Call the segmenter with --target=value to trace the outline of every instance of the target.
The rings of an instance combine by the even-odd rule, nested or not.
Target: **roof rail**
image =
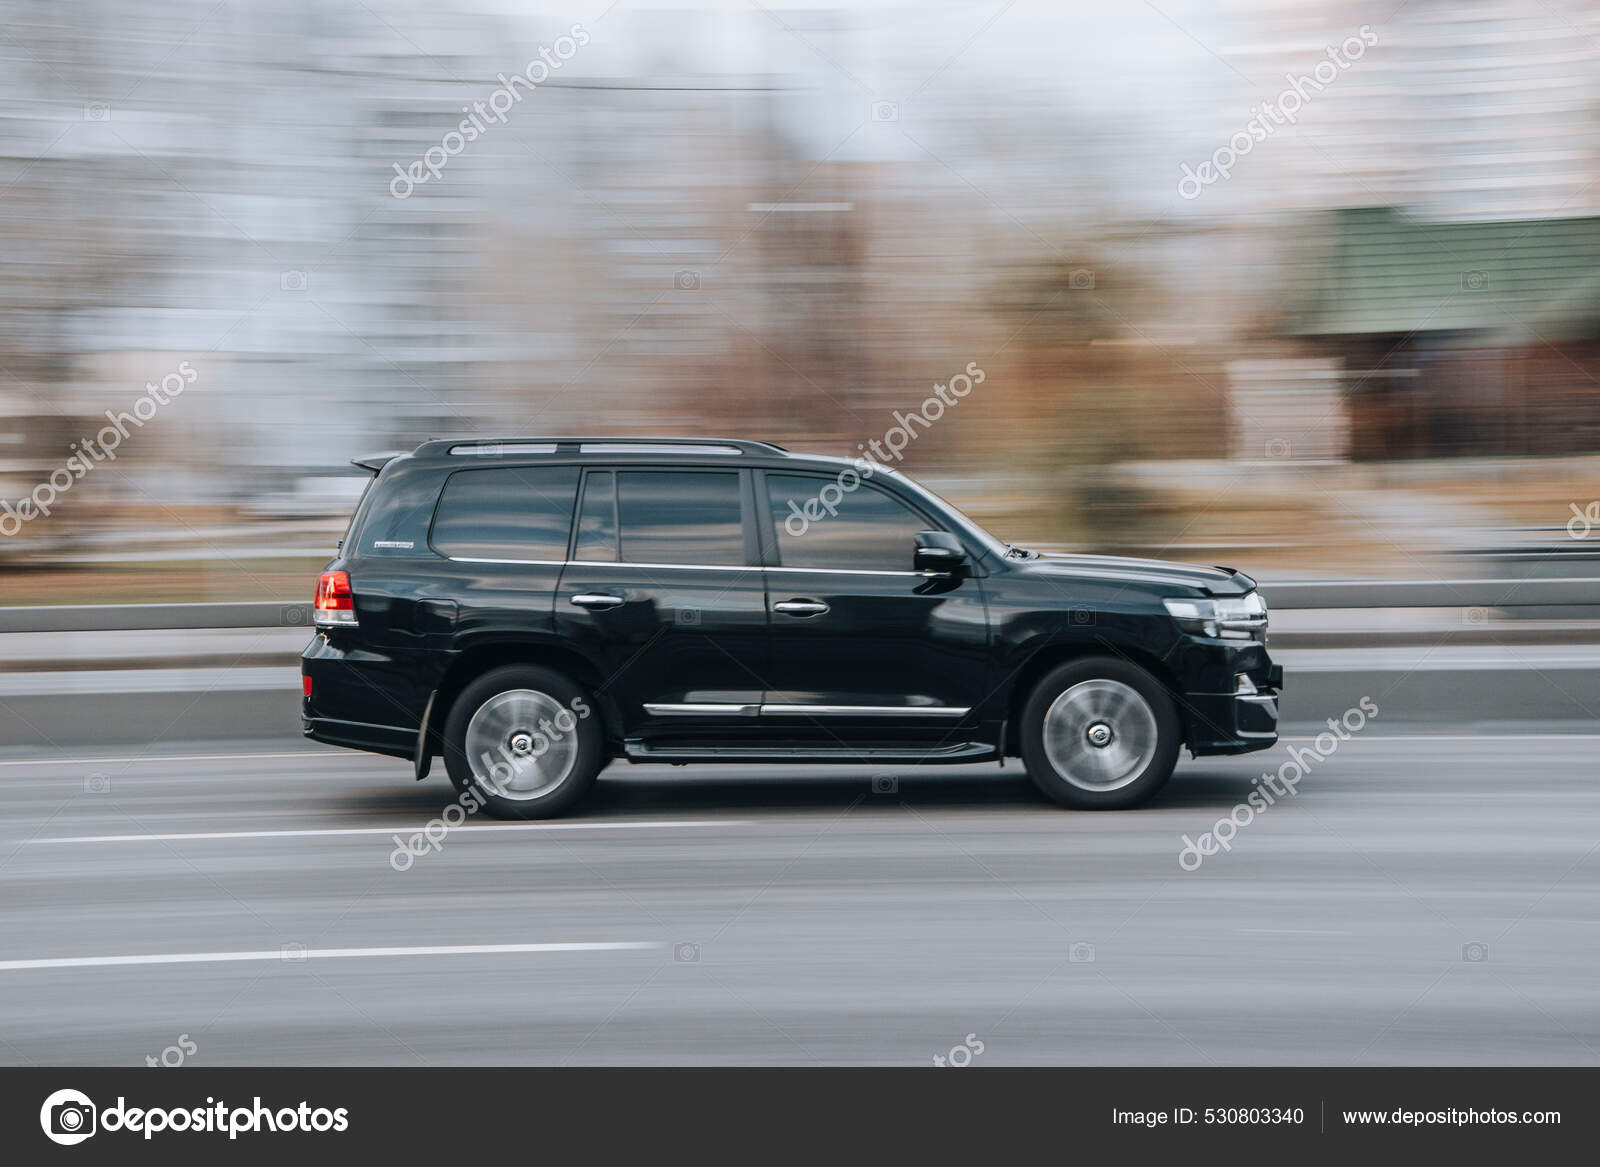
[[[741,439],[712,439],[684,437],[574,436],[532,436],[522,437],[447,439],[431,439],[416,448],[413,455],[420,458],[450,455],[487,456],[501,455],[643,452],[656,447],[669,450],[675,447],[687,452],[702,452],[728,454],[787,454],[785,448],[769,442]]]

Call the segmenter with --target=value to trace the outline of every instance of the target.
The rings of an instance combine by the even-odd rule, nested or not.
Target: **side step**
[[[884,763],[913,764],[966,763],[998,760],[1001,754],[995,745],[979,742],[967,742],[934,748],[902,747],[797,746],[789,747],[755,746],[727,747],[684,745],[655,745],[636,739],[625,741],[625,756],[632,763],[800,762],[838,764],[863,764]]]

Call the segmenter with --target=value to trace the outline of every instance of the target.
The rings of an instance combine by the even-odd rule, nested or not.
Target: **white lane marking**
[[[40,969],[265,961],[296,963],[303,959],[334,959],[357,958],[634,950],[661,948],[663,943],[648,941],[624,941],[620,942],[579,942],[403,947],[391,947],[249,951],[128,955],[0,961],[0,971],[18,971]]]
[[[119,757],[13,759],[0,760],[0,766],[43,765],[89,765],[122,763],[219,761],[253,759],[322,758],[352,757],[356,755],[343,751],[302,750],[281,752],[197,755],[139,755]]]
[[[28,844],[56,844],[238,839],[380,835],[387,836],[416,834],[423,828],[413,824],[386,827],[279,830],[80,836],[28,839]],[[488,824],[456,828],[451,831],[451,838],[498,832],[630,829],[712,828],[751,825],[745,820],[669,820],[649,821],[625,820],[609,822],[595,822]]]
[[[1370,742],[1516,742],[1539,741],[1570,741],[1575,742],[1600,740],[1600,734],[1531,733],[1527,734],[1422,734],[1372,734],[1352,735],[1348,740],[1358,740]],[[1279,738],[1279,742],[1314,742],[1319,735],[1307,736],[1285,736]]]

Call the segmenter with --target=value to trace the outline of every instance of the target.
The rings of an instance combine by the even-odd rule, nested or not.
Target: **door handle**
[[[595,610],[604,610],[618,607],[624,602],[623,598],[615,595],[602,593],[581,593],[571,597],[570,603],[586,609]]]
[[[801,618],[825,614],[831,609],[828,604],[819,601],[806,599],[793,599],[785,601],[778,602],[773,605],[773,611]]]

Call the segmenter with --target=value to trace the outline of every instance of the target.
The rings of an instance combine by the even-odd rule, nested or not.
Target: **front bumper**
[[[1189,694],[1183,701],[1186,716],[1188,745],[1194,755],[1238,754],[1270,748],[1278,741],[1279,699],[1284,680],[1282,665],[1271,665],[1262,681],[1254,683],[1254,691],[1237,691],[1221,694]]]

